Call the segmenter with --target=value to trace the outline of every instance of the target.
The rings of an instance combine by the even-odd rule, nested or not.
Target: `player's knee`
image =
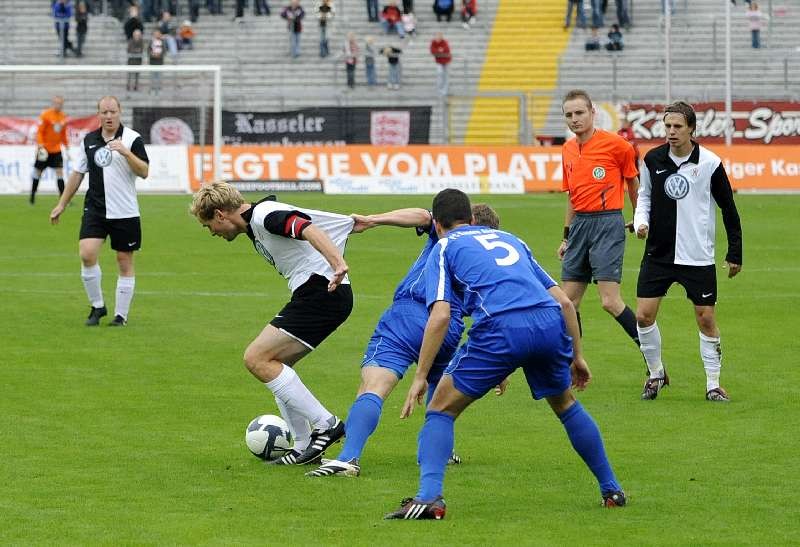
[[[613,314],[617,314],[620,308],[624,308],[624,304],[621,299],[618,295],[601,295],[601,305],[604,310],[609,313]]]
[[[637,309],[636,314],[636,319],[638,327],[649,327],[654,323],[656,318],[655,313],[648,310]]]
[[[697,322],[699,327],[702,332],[707,333],[712,333],[716,331],[716,327],[715,320],[713,312],[705,310],[697,312]]]

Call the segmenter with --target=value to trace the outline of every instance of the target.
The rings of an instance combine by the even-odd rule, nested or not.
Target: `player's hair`
[[[215,181],[211,183],[203,185],[194,195],[190,208],[190,212],[201,221],[209,221],[213,218],[215,210],[230,211],[237,210],[244,202],[243,197],[237,189],[228,183],[223,181]]]
[[[439,192],[434,198],[432,206],[432,212],[434,220],[445,229],[449,229],[457,223],[470,224],[472,217],[472,211],[469,197],[463,192],[459,190],[449,188]]]
[[[473,224],[481,226],[486,226],[493,229],[498,229],[500,226],[500,220],[495,210],[487,204],[482,203],[472,205]]]
[[[666,115],[671,113],[683,115],[688,126],[692,128],[692,133],[696,128],[696,114],[692,106],[688,102],[682,101],[675,101],[666,107],[663,114],[662,121],[665,119]]]
[[[591,99],[589,95],[585,90],[579,89],[574,89],[567,92],[562,101],[562,106],[568,101],[576,99],[583,99],[587,105],[590,110],[594,107]]]
[[[107,95],[100,98],[97,103],[97,107],[98,113],[100,110],[100,103],[105,100],[110,99],[110,100],[114,100],[117,106],[120,111],[122,110],[121,104],[119,100],[116,96],[111,95]]]

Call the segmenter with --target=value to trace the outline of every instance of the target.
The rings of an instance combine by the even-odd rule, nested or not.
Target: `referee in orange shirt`
[[[37,133],[37,150],[32,179],[32,186],[29,200],[33,206],[42,171],[49,167],[55,169],[57,177],[57,183],[59,194],[63,193],[65,185],[63,174],[62,144],[65,148],[68,144],[66,127],[67,115],[63,112],[64,98],[58,95],[53,97],[52,108],[43,111],[40,116],[40,121]]]
[[[620,294],[626,227],[630,229],[631,223],[626,224],[622,212],[626,187],[632,207],[635,211],[639,181],[634,147],[619,135],[594,127],[594,108],[589,94],[582,90],[571,90],[564,98],[562,108],[568,128],[576,135],[565,143],[562,149],[563,191],[569,193],[565,218],[563,238],[557,253],[562,262],[562,287],[577,309],[591,280],[596,282],[604,310],[613,316],[635,343],[639,345],[635,314],[623,301]]]

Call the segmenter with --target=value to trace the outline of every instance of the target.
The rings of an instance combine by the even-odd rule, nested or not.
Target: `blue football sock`
[[[622,490],[616,479],[606,455],[601,434],[594,420],[577,400],[569,409],[559,416],[573,446],[595,476],[599,484],[601,493]]]
[[[416,497],[419,501],[432,501],[443,493],[443,481],[447,462],[453,450],[454,432],[454,417],[444,413],[435,411],[427,411],[425,422],[419,436],[420,487]]]
[[[340,461],[348,461],[354,458],[360,458],[368,438],[375,430],[379,422],[382,410],[383,400],[375,393],[364,393],[355,400],[349,411],[345,424],[346,437],[343,449],[336,459]]]

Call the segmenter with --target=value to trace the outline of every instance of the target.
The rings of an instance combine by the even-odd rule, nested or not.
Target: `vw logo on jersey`
[[[686,177],[679,173],[676,173],[669,176],[664,183],[664,189],[667,196],[674,200],[679,200],[685,198],[689,191],[689,181]]]
[[[102,167],[106,167],[110,165],[112,161],[112,151],[106,147],[102,147],[97,149],[94,155],[94,162],[97,166]]]
[[[606,172],[604,168],[600,166],[598,166],[593,169],[592,174],[595,180],[602,180],[605,178]]]
[[[259,240],[254,243],[256,251],[269,263],[274,266],[275,264],[274,259],[272,256]]]

